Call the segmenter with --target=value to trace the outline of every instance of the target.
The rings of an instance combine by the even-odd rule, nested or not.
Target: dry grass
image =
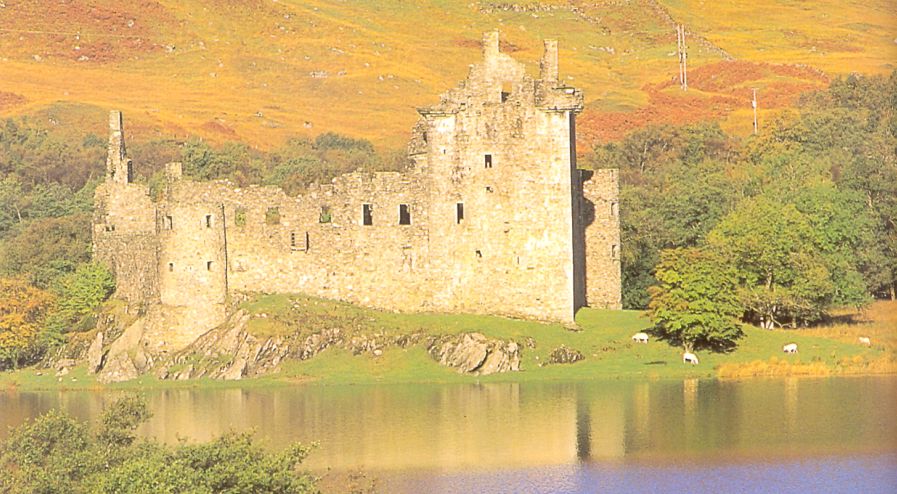
[[[859,337],[869,337],[873,345],[864,353],[839,357],[834,352],[829,359],[815,357],[809,362],[794,361],[777,357],[773,357],[768,360],[755,360],[748,363],[725,363],[718,366],[717,375],[721,378],[740,378],[762,376],[772,377],[793,376],[817,376],[897,373],[897,301],[877,301],[864,311],[843,311],[835,315],[835,323],[810,329],[796,330],[795,334],[832,340],[851,346],[859,345]]]
[[[892,16],[881,14],[883,2],[826,2],[774,8],[770,3],[663,1],[672,18],[640,2],[537,2],[556,7],[546,11],[509,11],[489,8],[490,2],[351,0],[337,3],[318,0],[244,1],[190,0],[59,2],[16,0],[0,11],[0,90],[9,95],[0,104],[0,116],[35,113],[60,125],[74,125],[104,134],[105,119],[87,119],[83,113],[118,107],[126,112],[130,131],[144,137],[200,135],[213,141],[240,140],[267,150],[295,134],[316,135],[327,130],[367,138],[384,147],[403,147],[416,116],[415,107],[429,105],[466,75],[468,64],[478,59],[481,32],[498,27],[506,46],[535,73],[544,37],[555,37],[561,40],[561,69],[566,82],[585,89],[587,108],[582,120],[580,150],[587,151],[595,140],[612,139],[644,124],[732,118],[724,125],[744,134],[751,129],[746,88],[759,86],[764,109],[788,104],[798,91],[825,83],[813,72],[753,62],[811,64],[833,73],[852,71],[882,72],[894,59]],[[689,52],[695,90],[684,95],[668,83],[677,75],[674,22],[685,22],[689,29],[750,64],[721,64],[722,56],[714,46],[695,43]]]

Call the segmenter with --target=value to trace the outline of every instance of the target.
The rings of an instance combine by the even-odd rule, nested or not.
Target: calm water
[[[329,467],[337,471],[361,469],[378,478],[382,492],[561,492],[565,493],[632,492],[897,492],[897,378],[794,379],[729,382],[698,381],[396,386],[305,386],[244,390],[164,390],[147,394],[154,417],[141,431],[147,436],[173,442],[182,437],[203,441],[228,429],[254,430],[274,448],[295,441],[321,443],[306,465],[315,472]],[[55,406],[83,419],[95,418],[116,394],[89,392],[0,392],[0,436],[5,436],[7,425],[16,425]]]

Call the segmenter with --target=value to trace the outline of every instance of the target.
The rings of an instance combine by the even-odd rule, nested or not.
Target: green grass
[[[240,306],[252,316],[248,329],[261,338],[295,332],[310,333],[326,328],[340,327],[346,336],[360,334],[401,335],[405,334],[438,335],[478,332],[492,338],[517,341],[522,347],[521,371],[487,376],[462,375],[435,362],[428,354],[424,342],[405,348],[389,347],[378,357],[370,354],[354,355],[345,349],[329,348],[310,360],[284,362],[279,373],[231,383],[204,379],[183,382],[161,381],[149,375],[132,382],[103,386],[81,366],[62,378],[55,377],[53,370],[29,369],[0,373],[0,388],[41,389],[123,389],[165,387],[252,387],[300,383],[337,384],[565,381],[620,379],[715,378],[722,367],[726,376],[770,375],[771,370],[756,371],[756,367],[775,363],[775,375],[824,375],[850,372],[862,373],[867,361],[893,361],[893,352],[886,346],[876,345],[866,348],[843,336],[843,330],[835,326],[828,337],[824,328],[809,330],[763,330],[747,326],[736,351],[725,354],[698,352],[702,364],[694,366],[681,363],[681,349],[653,338],[648,345],[631,342],[632,334],[650,328],[650,321],[639,311],[579,310],[576,331],[558,325],[490,316],[449,314],[401,314],[362,308],[349,304],[296,295],[263,295]],[[552,350],[562,345],[578,350],[585,356],[585,360],[569,365],[545,365]],[[799,344],[800,354],[784,355],[781,347],[790,341]],[[889,317],[890,311],[872,312],[879,318]],[[880,366],[879,371],[893,372],[893,367]],[[866,321],[871,329],[882,321]],[[526,345],[527,338],[536,344],[533,349]],[[845,362],[853,366],[845,371]]]

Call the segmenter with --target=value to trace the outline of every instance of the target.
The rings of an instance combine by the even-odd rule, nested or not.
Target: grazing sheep
[[[871,340],[869,337],[863,336],[859,336],[858,340],[860,344],[868,347],[871,346]]]
[[[699,364],[699,361],[697,356],[693,353],[689,352],[685,352],[683,355],[683,363],[689,363],[693,365],[695,365]]]
[[[643,332],[639,332],[632,336],[632,340],[638,343],[643,343],[647,344],[649,339],[649,336],[645,333]]]
[[[798,352],[798,345],[795,343],[790,343],[783,346],[783,352],[786,353],[793,354]]]

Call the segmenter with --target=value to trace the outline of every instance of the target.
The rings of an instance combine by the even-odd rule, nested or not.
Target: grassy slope
[[[329,349],[308,361],[284,363],[279,374],[237,383],[202,380],[190,382],[159,382],[150,377],[115,386],[127,388],[145,386],[192,387],[260,386],[299,382],[314,382],[322,384],[368,384],[372,383],[577,380],[630,378],[745,377],[760,375],[820,375],[883,372],[897,372],[897,302],[878,302],[862,322],[798,331],[781,330],[767,331],[749,327],[737,350],[729,354],[699,353],[701,364],[697,366],[683,365],[680,360],[681,350],[655,340],[646,345],[631,343],[630,335],[649,326],[649,321],[638,311],[581,310],[577,318],[580,331],[574,332],[557,325],[487,316],[431,314],[398,314],[365,309],[347,304],[287,295],[269,295],[245,306],[256,317],[250,321],[249,330],[260,336],[285,333],[299,327],[306,329],[339,326],[351,333],[424,334],[446,334],[477,331],[494,338],[513,339],[521,343],[529,336],[537,343],[534,349],[524,348],[520,372],[478,377],[459,374],[432,361],[422,344],[405,349],[389,347],[380,358],[368,355],[354,356],[345,350]],[[34,369],[0,374],[0,388],[16,386],[25,389],[52,388],[95,388],[100,386],[80,368],[60,381],[50,373],[38,376]],[[577,364],[540,366],[560,344],[579,350],[587,357]],[[801,354],[792,356],[782,355],[781,348],[787,342],[798,342]],[[858,335],[870,335],[875,343],[871,349],[856,345]]]
[[[9,0],[0,11],[0,116],[33,113],[57,123],[105,132],[101,109],[120,108],[126,112],[130,132],[143,136],[198,134],[213,140],[241,140],[266,149],[293,135],[333,131],[368,138],[385,147],[403,146],[416,116],[415,107],[435,103],[439,94],[465,77],[467,66],[480,58],[478,42],[483,31],[499,27],[508,50],[535,71],[545,36],[561,40],[561,70],[567,81],[586,90],[587,108],[579,127],[582,151],[594,140],[613,138],[644,124],[726,118],[727,127],[746,133],[750,128],[749,87],[761,87],[762,109],[787,107],[799,91],[825,84],[825,75],[751,63],[736,65],[721,63],[722,54],[708,43],[692,42],[688,58],[695,73],[690,93],[684,94],[670,82],[677,74],[674,23],[681,22],[739,60],[811,65],[830,73],[887,71],[895,59],[893,1],[789,2],[703,2],[696,0],[612,2],[542,1],[555,10],[523,12],[490,9],[490,2],[363,0],[328,2],[320,0],[163,0],[68,2]],[[327,78],[311,77],[322,70]]]

